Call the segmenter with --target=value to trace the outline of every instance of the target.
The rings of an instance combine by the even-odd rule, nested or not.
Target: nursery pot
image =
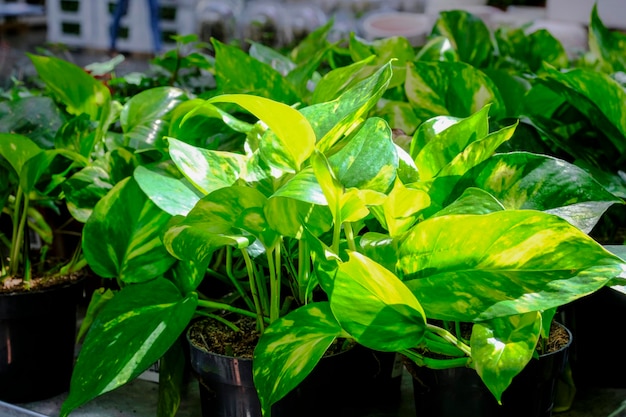
[[[416,366],[411,362],[406,365],[413,378],[413,385],[416,413],[418,417],[551,417],[554,404],[556,383],[561,375],[567,360],[572,338],[571,333],[567,330],[570,340],[567,345],[557,351],[542,355],[537,359],[532,359],[523,371],[515,377],[502,396],[502,405],[499,405],[482,381],[475,370],[465,367],[439,370]]]
[[[400,398],[400,377],[393,372],[392,367],[397,365],[394,357],[386,354],[380,356],[359,347],[355,347],[343,352],[323,357],[311,373],[291,392],[272,407],[272,417],[316,417],[324,415],[358,416],[367,411],[369,407]],[[252,359],[231,357],[209,352],[193,343],[187,332],[187,339],[190,349],[191,368],[199,384],[202,417],[262,417],[260,405],[253,379],[252,366]],[[377,366],[372,364],[378,360]]]
[[[570,361],[574,382],[578,388],[626,388],[626,362],[619,344],[598,343],[598,335],[614,334],[616,330],[622,328],[621,320],[626,312],[626,295],[609,287],[605,287],[594,293],[575,301],[566,307],[563,312],[564,322],[572,331],[574,338],[570,354]]]
[[[0,294],[0,400],[15,403],[36,401],[54,396],[68,390],[74,361],[76,329],[77,323],[77,306],[82,296],[82,280],[45,289],[26,292]]]

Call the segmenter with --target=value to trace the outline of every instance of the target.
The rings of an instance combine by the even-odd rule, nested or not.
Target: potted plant
[[[363,235],[344,258],[318,242],[318,275],[329,296],[329,302],[308,304],[273,323],[265,332],[254,353],[255,381],[264,410],[293,387],[310,367],[290,368],[288,364],[306,358],[315,363],[329,338],[351,336],[360,344],[383,351],[399,351],[418,365],[435,369],[465,367],[474,369],[499,403],[513,379],[531,362],[538,344],[547,337],[556,309],[614,282],[623,273],[624,261],[608,252],[579,228],[560,217],[533,209],[507,208],[519,186],[514,160],[523,155],[517,153],[480,157],[476,160],[467,157],[475,147],[497,146],[497,142],[513,132],[486,135],[477,134],[477,122],[485,117],[484,113],[462,121],[437,118],[416,132],[414,160],[422,178],[410,184],[395,183],[388,200],[373,211],[380,227]],[[342,201],[337,197],[352,190],[339,182],[340,168],[332,169],[321,160],[315,173],[328,201]],[[301,326],[312,328],[305,340],[288,337],[289,329]],[[471,336],[465,340],[452,323],[471,325]],[[592,179],[590,186],[606,196],[606,192]],[[448,151],[447,157],[436,156],[441,148]],[[516,402],[510,412],[525,403]],[[585,176],[581,170],[570,166],[576,172]],[[562,161],[551,160],[557,167]]]
[[[75,150],[62,146],[64,138],[59,138],[55,148],[44,148],[37,143],[44,135],[31,134],[35,140],[18,133],[2,133],[0,137],[0,170],[4,179],[0,199],[2,210],[0,232],[0,333],[1,337],[0,384],[0,399],[7,401],[32,401],[54,396],[68,388],[74,358],[77,312],[78,305],[81,300],[85,263],[80,254],[79,246],[72,246],[78,239],[64,239],[60,232],[71,220],[61,196],[60,184],[84,158]],[[39,100],[29,101],[44,110],[50,103]],[[50,117],[41,126],[48,122],[52,125],[54,121]],[[46,349],[41,349],[42,340],[46,341]]]
[[[76,364],[69,396],[61,413],[66,414],[83,403],[134,378],[156,360],[161,360],[160,385],[172,388],[178,377],[170,376],[171,362],[181,358],[179,338],[194,317],[209,315],[214,318],[222,310],[254,318],[260,331],[283,313],[285,302],[304,303],[311,299],[316,284],[307,267],[308,251],[299,238],[302,234],[301,217],[308,217],[308,233],[327,231],[333,222],[325,207],[312,208],[320,193],[308,192],[298,198],[290,198],[288,188],[279,186],[288,179],[295,190],[306,185],[311,174],[307,171],[295,176],[293,172],[313,148],[316,133],[300,112],[282,103],[250,95],[220,95],[212,99],[182,103],[172,114],[172,129],[183,136],[185,128],[194,129],[199,117],[216,118],[245,134],[255,152],[219,151],[195,146],[173,138],[169,139],[168,153],[171,160],[138,167],[133,176],[115,186],[97,205],[85,225],[83,247],[90,265],[100,276],[116,278],[122,288],[100,307],[92,302],[93,308],[102,308],[94,315]],[[382,94],[388,81],[390,68],[385,66],[371,78],[342,96],[340,112],[330,113],[324,110],[335,103],[329,103],[312,115],[318,131],[330,131],[327,141],[348,129],[351,123],[376,102],[376,96]],[[209,287],[223,278],[236,292],[235,300],[217,301],[207,298],[199,288],[206,273],[210,279]],[[263,121],[255,124],[238,121],[216,104],[236,104]],[[291,297],[284,297],[287,276],[295,289]],[[170,413],[175,412],[176,405],[171,402],[161,404]],[[274,210],[275,216],[263,216],[263,210]],[[271,218],[272,226],[264,226],[263,217]],[[164,232],[163,245],[156,237]],[[122,218],[128,227],[118,228]],[[275,198],[270,200],[264,194],[270,192]],[[167,331],[155,333],[163,325]],[[178,257],[168,256],[165,248]],[[280,253],[290,253],[285,259]]]

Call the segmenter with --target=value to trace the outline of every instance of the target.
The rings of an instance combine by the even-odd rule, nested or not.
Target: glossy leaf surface
[[[254,380],[262,407],[266,411],[270,409],[271,405],[283,397],[300,383],[312,370],[335,339],[345,334],[335,319],[327,302],[308,304],[292,312],[272,323],[265,331],[255,349],[253,361]]]
[[[501,318],[482,323],[474,323],[472,331],[471,340],[473,365],[476,370],[495,397],[500,403],[502,394],[517,374],[522,371],[533,357],[542,327],[541,316],[537,311],[525,314]]]
[[[82,346],[71,381],[70,394],[62,405],[61,415],[66,416],[69,412],[102,394],[118,388],[136,377],[159,359],[170,347],[185,329],[195,310],[197,302],[197,295],[193,293],[183,298],[172,283],[161,278],[146,282],[127,286],[108,302],[96,318]]]
[[[261,142],[261,152],[265,159],[280,168],[285,168],[297,171],[301,169],[303,163],[313,151],[316,139],[315,133],[306,118],[294,108],[270,99],[248,95],[226,94],[209,99],[209,103],[233,103],[242,107],[266,124],[274,135]]]
[[[124,106],[120,114],[120,123],[127,140],[133,148],[142,148],[149,147],[164,148],[163,136],[167,135],[169,128],[169,123],[168,114],[182,101],[186,98],[184,91],[178,88],[168,87],[159,87],[146,90],[132,97]]]
[[[39,75],[57,98],[67,106],[67,111],[72,114],[77,115],[84,113],[88,114],[93,121],[105,120],[111,110],[111,96],[107,87],[101,82],[97,80],[77,65],[55,57],[41,56],[28,54]]]
[[[400,245],[398,267],[401,276],[420,302],[429,317],[447,320],[472,321],[550,309],[570,302],[602,287],[612,278],[622,273],[626,265],[578,229],[556,216],[534,211],[516,211],[506,210],[484,215],[455,215],[431,218],[418,224]]]
[[[453,195],[469,187],[478,187],[492,194],[508,209],[529,209],[546,211],[561,216],[588,234],[607,208],[614,204],[621,204],[622,200],[606,190],[585,171],[578,167],[556,158],[523,152],[516,152],[496,155],[468,172],[459,182]]]
[[[419,302],[404,284],[393,273],[357,252],[351,252],[349,261],[340,264],[335,278],[331,300],[331,308],[343,328],[362,345],[380,351],[396,351],[416,346],[422,339],[426,326],[424,312]]]
[[[109,278],[115,277],[126,283],[132,283],[148,281],[164,273],[173,263],[175,259],[168,254],[161,241],[160,236],[171,216],[165,213],[149,200],[131,177],[120,182],[104,197],[96,205],[84,228],[83,235],[83,248],[87,262],[97,275]]]
[[[490,114],[497,118],[501,117],[504,107],[501,96],[494,83],[483,72],[468,64],[461,62],[431,62],[419,61],[410,65],[407,74],[405,89],[408,100],[415,108],[415,112],[419,119],[423,121],[435,116],[448,115],[456,117],[467,117],[477,112],[487,105],[491,103]]]

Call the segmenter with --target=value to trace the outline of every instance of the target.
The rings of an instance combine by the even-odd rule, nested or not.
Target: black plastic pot
[[[323,358],[305,380],[295,389],[273,406],[272,417],[361,416],[372,407],[385,405],[393,401],[399,401],[400,393],[400,377],[394,355],[376,353],[360,347],[356,347],[344,352]],[[202,417],[261,417],[260,403],[254,386],[252,374],[252,360],[247,358],[236,358],[210,353],[189,342],[190,350],[191,368],[199,383],[202,413]]]
[[[77,325],[77,307],[82,295],[82,281],[44,290],[25,293],[0,294],[0,400],[13,403],[30,402],[52,397],[68,390],[74,361],[76,329]]]
[[[626,359],[619,344],[598,342],[598,338],[620,333],[623,326],[622,318],[626,315],[626,294],[609,287],[605,287],[587,296],[577,300],[564,307],[561,312],[561,320],[572,332],[574,339],[570,352],[570,361],[574,383],[578,389],[595,388],[626,388]],[[606,249],[626,260],[626,245],[603,245]]]
[[[563,312],[563,320],[574,336],[574,342],[571,349],[570,360],[574,382],[578,388],[626,388],[626,361],[619,344],[604,343],[598,342],[598,337],[620,333],[623,326],[622,318],[626,315],[626,295],[608,287],[604,287],[598,291],[567,305]]]
[[[572,337],[570,332],[570,343],[559,351],[543,355],[536,359],[532,359],[524,370],[514,378],[511,384],[503,394],[502,405],[498,404],[493,396],[487,389],[475,370],[468,368],[457,368],[438,370],[414,366],[407,363],[407,367],[413,376],[413,385],[416,413],[418,417],[551,417],[554,405],[556,384],[562,373],[567,360]]]

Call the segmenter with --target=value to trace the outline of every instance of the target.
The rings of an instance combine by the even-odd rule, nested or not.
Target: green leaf
[[[138,166],[135,171],[133,177],[145,194],[160,208],[167,213],[173,216],[178,215],[186,215],[194,206],[201,197],[200,193],[192,188],[190,184],[179,177],[172,174],[170,172],[159,170],[155,167]]]
[[[606,190],[585,171],[574,165],[553,157],[522,152],[496,155],[469,171],[459,181],[451,196],[455,196],[469,187],[477,187],[486,191],[499,200],[506,209],[529,209],[545,211],[562,217],[588,234],[610,205],[623,203],[623,201]]]
[[[159,374],[158,387],[159,385],[157,412],[157,417],[168,417],[175,416],[179,408],[181,401],[185,385],[186,357],[185,352],[183,347],[186,342],[179,338],[168,350],[159,362]]]
[[[111,96],[108,88],[101,82],[97,80],[77,65],[55,57],[42,56],[27,54],[33,63],[38,74],[57,98],[65,104],[68,112],[77,116],[83,113],[88,114],[93,121],[105,120],[111,109]]]
[[[299,384],[313,369],[336,338],[345,335],[332,313],[328,301],[308,304],[295,310],[276,321],[266,328],[255,349],[253,360],[253,369],[254,383],[258,393],[262,409],[266,413],[273,404],[282,398]]]
[[[510,385],[515,376],[521,372],[532,358],[535,351],[542,327],[541,314],[534,312],[526,314],[507,317],[474,324],[470,342],[472,350],[472,360],[473,366],[496,399],[500,404],[503,391]]]
[[[169,153],[171,158],[185,178],[204,196],[218,189],[234,184],[244,171],[246,162],[246,156],[230,152],[210,150],[190,145],[173,138],[169,138]]]
[[[602,133],[606,135],[620,155],[626,153],[626,112],[622,105],[626,100],[626,92],[622,86],[609,76],[597,71],[580,68],[576,68],[564,72],[548,69],[537,81],[543,83],[559,95],[563,97],[589,120],[592,125],[602,127]]]
[[[92,325],[82,346],[73,372],[69,394],[62,406],[61,415],[66,416],[73,410],[101,395],[122,386],[136,377],[163,356],[177,339],[191,320],[197,304],[197,295],[193,293],[183,299],[175,287],[167,280],[160,278],[146,282],[127,286],[117,293],[115,297],[106,304]]]
[[[266,136],[261,143],[261,152],[264,158],[282,169],[300,170],[304,162],[311,154],[315,146],[316,136],[311,126],[305,117],[297,110],[284,104],[266,98],[249,95],[227,94],[208,99],[210,103],[234,103],[244,108],[266,124],[275,136],[275,140]]]
[[[486,214],[506,209],[505,208],[500,201],[483,189],[468,187],[463,190],[463,194],[452,203],[436,213],[435,216],[443,216],[457,214]]]
[[[219,149],[221,138],[229,134],[234,135],[238,132],[246,134],[253,128],[252,124],[239,120],[228,113],[211,104],[201,99],[191,99],[181,103],[171,112],[170,129],[168,135],[189,144],[203,147],[209,149]]]
[[[115,296],[115,292],[110,289],[100,288],[92,292],[90,301],[79,329],[76,338],[77,343],[82,343],[83,339],[97,316],[105,305]]]
[[[332,224],[332,217],[327,207],[327,202],[314,174],[310,167],[299,172],[274,193],[268,200],[265,210],[265,215],[271,228],[275,230],[281,235],[301,238],[305,227],[313,234],[317,236],[329,230]]]
[[[349,44],[351,56],[355,62],[366,59],[373,55],[375,58],[372,65],[378,66],[384,64],[392,59],[397,60],[398,66],[403,66],[407,62],[411,62],[415,57],[415,53],[414,49],[407,38],[402,36],[393,36],[376,39],[370,42],[351,34]]]
[[[67,149],[78,153],[84,157],[89,158],[94,150],[96,139],[96,135],[91,126],[90,118],[85,114],[73,118],[59,128],[55,138],[55,148],[60,149]]]
[[[20,134],[28,137],[43,149],[49,149],[55,146],[55,135],[64,122],[64,115],[53,99],[47,96],[25,96],[13,101],[5,101],[0,104],[0,132],[8,132]]]
[[[461,10],[442,11],[432,30],[431,36],[441,36],[446,38],[453,44],[453,48],[457,51],[460,60],[477,68],[483,67],[487,66],[494,52],[494,46],[491,39],[491,32],[484,22],[478,17],[468,12]]]
[[[392,140],[391,130],[385,121],[379,118],[369,118],[346,144],[337,153],[330,155],[328,159],[342,185],[347,188],[355,188],[386,192],[391,186],[396,177],[396,172],[399,166],[398,157],[395,146]]]
[[[378,217],[382,224],[389,232],[390,236],[394,237],[402,234],[408,230],[418,219],[420,212],[430,206],[431,201],[429,195],[423,190],[407,187],[400,181],[396,180],[392,189],[388,194],[384,202],[381,206],[371,208],[372,212]]]
[[[170,217],[149,200],[131,177],[120,182],[104,197],[96,205],[83,230],[83,249],[87,262],[96,274],[103,277],[115,277],[126,283],[144,282],[163,274],[176,261],[167,252],[161,241],[160,236]]]
[[[249,56],[270,66],[281,74],[283,77],[289,74],[297,65],[288,57],[282,54],[278,51],[268,46],[252,41],[248,50]]]
[[[302,114],[308,119],[315,132],[315,136],[318,140],[317,146],[320,151],[324,152],[329,149],[346,133],[360,121],[365,118],[382,96],[390,82],[392,75],[391,63],[387,63],[379,68],[374,74],[361,81],[342,94],[335,100],[306,107],[301,110]]]
[[[434,177],[446,166],[456,158],[472,143],[482,139],[488,134],[489,128],[488,118],[489,106],[485,106],[481,110],[466,118],[462,119],[446,116],[435,117],[422,124],[415,133],[411,146],[410,153],[414,160],[421,180],[426,180]]]
[[[268,248],[273,247],[279,237],[268,225],[263,213],[263,209],[267,201],[266,197],[256,189],[242,186],[233,186],[214,191],[200,200],[184,219],[178,222],[168,229],[164,237],[164,242],[170,252],[180,259],[193,260],[201,264],[205,263],[215,249],[226,245],[230,245],[240,248],[246,247],[257,238]]]
[[[597,290],[622,273],[626,265],[581,231],[559,217],[532,210],[505,210],[483,215],[453,215],[430,218],[416,225],[400,245],[398,267],[400,275],[423,306],[428,316],[437,319],[463,321],[488,320],[492,318],[545,310],[563,305]]]
[[[213,38],[212,42],[215,50],[215,75],[218,91],[232,93],[240,93],[253,94],[284,103],[291,104],[300,100],[293,86],[277,71],[270,66],[250,56],[236,46],[229,46]]]
[[[182,101],[186,98],[183,90],[172,87],[156,87],[144,91],[132,96],[124,106],[120,114],[120,123],[126,139],[132,148],[138,149],[155,147],[160,150],[166,147],[162,140],[169,130],[168,114]]]
[[[607,72],[611,73],[622,72],[626,72],[626,35],[618,30],[609,30],[604,24],[599,16],[597,8],[597,4],[594,4],[591,15],[589,30],[589,49],[601,62]]]
[[[23,168],[27,161],[43,151],[39,146],[26,136],[8,133],[0,133],[0,155],[6,159],[14,170],[17,175],[20,176]]]
[[[464,118],[473,114],[491,103],[490,114],[496,119],[501,118],[505,109],[502,98],[495,84],[480,70],[464,62],[432,62],[418,61],[408,65],[405,89],[408,100],[414,107],[415,112],[418,118],[423,121],[436,116],[447,115]]]
[[[396,351],[417,346],[423,337],[426,327],[424,312],[419,302],[403,283],[391,272],[358,252],[350,252],[349,262],[341,263],[335,277],[332,295],[330,299],[332,311],[342,327],[362,345],[380,351]]]
[[[373,55],[363,60],[352,63],[348,65],[336,68],[326,73],[317,84],[313,92],[310,103],[315,104],[330,101],[335,99],[353,85],[367,77],[371,73],[368,67],[375,57]]]
[[[93,164],[82,169],[63,182],[62,187],[68,209],[74,218],[83,223],[87,221],[98,201],[108,193],[115,184],[131,175],[138,163],[136,156],[124,148],[118,148],[95,160]]]
[[[425,45],[421,47],[415,59],[421,61],[443,61],[452,62],[459,61],[460,59],[459,55],[455,48],[456,46],[446,36],[437,36],[431,34],[431,36],[428,40]]]

